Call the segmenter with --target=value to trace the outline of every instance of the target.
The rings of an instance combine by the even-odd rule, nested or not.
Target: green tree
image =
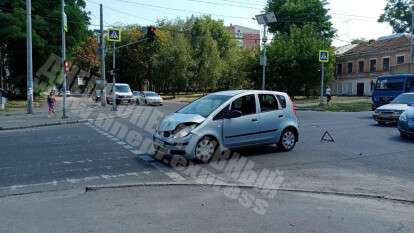
[[[410,5],[412,6],[414,3],[412,0],[387,0],[387,3],[383,13],[378,20],[379,23],[388,22],[395,32],[398,33],[410,32],[412,17],[412,13]]]
[[[277,39],[272,42],[269,46],[268,54],[269,60],[268,85],[273,89],[286,91],[293,96],[296,95],[309,95],[310,90],[317,89],[320,79],[320,64],[318,58],[318,51],[322,48],[330,48],[329,43],[320,37],[319,32],[314,29],[312,25],[306,25],[301,28],[294,25],[290,28],[290,33],[284,33],[279,35]],[[326,80],[332,79],[333,75],[334,58],[331,54],[331,60],[326,66]],[[332,48],[330,53],[333,54]]]
[[[175,97],[175,92],[185,90],[192,75],[191,69],[193,65],[191,46],[189,40],[181,33],[173,33],[167,31],[165,41],[161,44],[159,52],[153,58],[153,67],[154,80],[157,86],[165,92],[172,92]]]
[[[2,0],[0,3],[0,43],[1,53],[7,55],[8,66],[12,79],[10,85],[24,93],[26,86],[26,63],[21,61],[26,61],[26,16],[25,12],[26,8],[24,0]],[[32,22],[33,44],[33,63],[35,72],[44,64],[49,56],[53,53],[60,56],[61,34],[61,24],[60,1],[32,0]],[[88,29],[89,21],[88,13],[84,11],[86,5],[84,0],[66,0],[66,5],[65,9],[68,19],[68,26],[69,30],[66,35],[67,43],[67,55],[70,60],[75,54],[77,49],[88,37],[89,33]]]
[[[278,22],[270,25],[270,31],[276,33],[276,32],[283,33],[289,33],[293,24],[300,28],[304,27],[305,25],[312,24],[316,31],[320,32],[323,37],[329,38],[333,38],[335,34],[335,31],[332,27],[331,18],[328,14],[328,9],[325,7],[329,4],[327,0],[270,0],[266,8],[266,12],[275,12]]]

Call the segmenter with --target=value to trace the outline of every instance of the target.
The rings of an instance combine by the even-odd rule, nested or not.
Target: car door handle
[[[280,115],[277,117],[282,118],[284,117],[284,115]]]
[[[259,120],[255,118],[250,121],[254,122],[257,122]]]

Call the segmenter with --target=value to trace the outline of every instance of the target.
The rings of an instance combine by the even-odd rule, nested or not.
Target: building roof
[[[376,53],[387,52],[387,51],[396,49],[401,48],[405,48],[410,46],[410,37],[406,34],[398,34],[390,36],[382,37],[381,37],[377,40],[372,40],[369,42],[359,44],[354,47],[343,53],[338,55],[348,56],[350,55]]]
[[[342,46],[335,49],[335,54],[337,55],[341,55],[347,52],[357,46],[357,44],[350,44],[348,45]]]

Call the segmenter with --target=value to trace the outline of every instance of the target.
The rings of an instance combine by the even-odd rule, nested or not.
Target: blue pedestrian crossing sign
[[[112,29],[108,29],[108,41],[116,42],[120,42],[121,40],[121,30],[119,29],[110,28]]]
[[[329,62],[329,51],[325,50],[320,50],[319,53],[319,62],[325,63]]]

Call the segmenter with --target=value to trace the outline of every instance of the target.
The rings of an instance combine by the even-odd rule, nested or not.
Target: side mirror
[[[242,112],[237,110],[233,110],[229,112],[227,116],[228,119],[238,118],[242,116]]]

